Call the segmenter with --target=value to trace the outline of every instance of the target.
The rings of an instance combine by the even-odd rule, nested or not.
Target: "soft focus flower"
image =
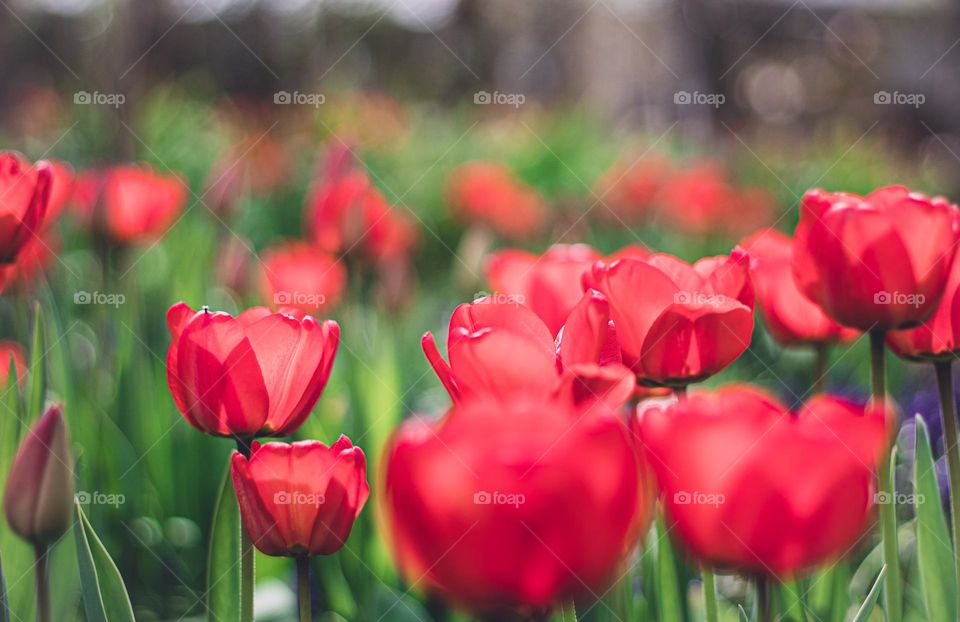
[[[0,265],[0,279],[14,287],[29,288],[36,280],[40,276],[50,268],[57,256],[61,244],[59,235],[53,227],[43,228],[40,234],[30,234],[28,241],[22,248],[15,263],[4,267]]]
[[[404,423],[386,448],[384,502],[394,553],[404,576],[471,608],[484,611],[505,608],[545,608],[558,601],[598,590],[613,577],[651,517],[644,470],[625,424],[609,409],[594,409],[585,417],[569,402],[532,393],[502,404],[483,398],[462,401],[443,420],[431,423],[417,417]]]
[[[59,216],[72,198],[74,191],[74,172],[68,163],[51,159],[50,166],[52,175],[49,201],[45,221],[48,224],[56,222]]]
[[[231,472],[243,524],[255,546],[266,555],[295,557],[333,554],[344,545],[369,495],[364,452],[345,436],[329,447],[318,441],[301,441],[290,444],[275,442],[263,444],[253,443],[249,460],[237,451],[233,455]]]
[[[498,251],[489,256],[486,265],[486,275],[491,287],[496,293],[511,296],[534,311],[544,321],[552,334],[557,334],[571,311],[583,296],[582,277],[602,255],[587,244],[555,244],[540,256],[523,250],[509,249]],[[647,258],[651,253],[640,246],[628,246],[616,253],[610,260],[621,257]]]
[[[447,198],[454,212],[467,221],[479,223],[490,227],[500,234],[513,239],[527,239],[540,232],[546,220],[546,208],[542,199],[536,191],[516,178],[510,170],[501,164],[493,162],[471,162],[461,166],[452,173],[447,185]]]
[[[599,291],[609,300],[611,317],[615,326],[624,364],[630,367],[642,382],[671,386],[682,386],[702,380],[720,371],[741,355],[749,345],[754,325],[752,288],[749,281],[749,257],[739,247],[729,255],[701,259],[692,266],[673,256],[658,253],[646,260],[625,258],[610,263],[598,262],[584,278],[585,285]]]
[[[159,173],[147,166],[124,165],[114,167],[107,172],[104,183],[102,200],[106,227],[111,237],[120,242],[133,242],[154,239],[164,234],[173,223],[185,206],[187,198],[187,189],[183,181],[178,176]]]
[[[32,235],[39,233],[43,223],[49,200],[52,178],[52,172],[49,164],[42,162],[32,165],[18,154],[10,152],[1,152],[0,157],[0,265],[13,263],[21,250],[29,241]]]
[[[771,335],[783,346],[789,346],[807,343],[830,343],[849,340],[856,336],[857,332],[838,324],[826,316],[821,308],[804,295],[798,288],[793,278],[792,267],[792,238],[774,229],[760,229],[741,243],[751,258],[751,278],[761,314]]]
[[[320,323],[308,315],[298,318],[259,307],[249,309],[235,318],[224,312],[196,311],[181,301],[171,307],[166,316],[172,338],[167,357],[167,380],[173,399],[184,418],[197,429],[212,435],[251,438],[257,436],[283,436],[295,431],[312,410],[328,380],[339,342],[340,331],[337,323],[331,320]]]
[[[712,392],[698,392],[667,407],[657,405],[641,410],[638,431],[657,477],[668,519],[680,539],[695,556],[713,567],[785,577],[844,556],[867,528],[874,501],[874,474],[889,444],[887,423],[882,409],[859,407],[834,397],[819,396],[806,403],[797,413],[790,413],[784,405],[759,390],[746,386],[735,386]]]
[[[508,403],[519,394],[567,395],[579,404],[600,400],[612,406],[620,405],[630,397],[635,383],[631,372],[620,364],[620,355],[615,332],[609,320],[609,306],[603,297],[592,291],[585,294],[568,318],[557,344],[548,328],[529,308],[508,298],[491,296],[457,306],[450,320],[447,341],[449,363],[442,358],[431,333],[423,335],[422,345],[428,360],[455,403],[472,396],[482,396]]]
[[[15,371],[18,383],[22,389],[26,376],[26,358],[22,348],[17,342],[6,340],[0,340],[0,389],[6,390],[10,377],[11,369]]]
[[[36,545],[47,545],[55,542],[70,528],[74,499],[74,484],[73,461],[70,445],[61,407],[57,405],[50,405],[21,442],[8,476],[4,499],[4,510],[12,531],[22,538]]]
[[[333,309],[339,301],[346,283],[346,270],[341,262],[317,247],[301,242],[291,242],[264,250],[261,255],[259,284],[262,296],[265,302],[275,308],[294,307],[315,315]]]
[[[888,330],[913,327],[934,313],[944,291],[960,231],[960,210],[942,197],[930,198],[901,186],[887,186],[862,197],[844,193],[830,193],[819,189],[807,191],[802,200],[800,220],[794,238],[793,271],[800,289],[837,322],[863,330],[879,329]]]
[[[942,297],[933,315],[916,327],[911,329],[891,331],[887,334],[887,343],[896,354],[909,359],[934,361],[939,360],[952,361],[960,349],[960,253],[955,255]]]
[[[642,224],[649,220],[655,209],[655,199],[672,173],[670,164],[663,158],[656,156],[649,156],[632,163],[619,162],[612,167],[598,180],[596,191],[603,205],[597,207],[600,217],[615,225],[621,225],[625,223],[629,225]]]

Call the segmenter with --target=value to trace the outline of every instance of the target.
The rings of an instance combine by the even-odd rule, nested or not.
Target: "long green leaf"
[[[10,611],[7,593],[6,581],[2,569],[2,564],[0,564],[0,622],[10,622]]]
[[[928,621],[933,622],[957,622],[957,596],[954,592],[956,577],[951,538],[945,516],[941,506],[938,482],[927,427],[922,417],[918,415],[916,419],[916,445],[914,471],[914,482],[917,542],[917,556],[920,578],[920,585]]]
[[[27,414],[26,421],[31,421],[35,418],[40,416],[43,407],[46,388],[45,356],[44,347],[44,326],[43,313],[38,303],[35,307],[35,318],[29,365],[29,379],[27,397]]]
[[[851,622],[866,622],[869,618],[875,606],[881,591],[881,587],[886,573],[886,565],[881,570],[874,584],[856,615]]]
[[[77,518],[74,528],[81,585],[81,590],[86,616],[88,622],[135,622],[131,604],[121,576],[116,566],[85,516],[79,503],[75,503]]]
[[[683,611],[677,571],[676,560],[672,544],[667,533],[662,516],[658,516],[655,522],[656,527],[657,583],[658,590],[660,621],[665,622],[680,622],[683,618]]]
[[[213,520],[207,573],[208,605],[208,620],[240,620],[240,535],[241,523],[238,504],[230,479],[229,464],[222,482]]]

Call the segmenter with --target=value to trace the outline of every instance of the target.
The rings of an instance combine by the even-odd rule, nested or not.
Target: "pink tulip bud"
[[[10,471],[4,498],[4,510],[12,530],[21,537],[36,545],[50,544],[60,538],[70,526],[74,493],[73,459],[61,406],[55,403],[49,406],[21,443]]]

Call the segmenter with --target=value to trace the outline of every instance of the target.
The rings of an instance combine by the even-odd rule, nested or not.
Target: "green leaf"
[[[208,620],[240,620],[240,536],[241,522],[237,500],[230,479],[229,462],[221,485],[213,519],[207,572],[208,607]]]
[[[88,622],[135,622],[131,604],[121,576],[116,566],[85,516],[79,503],[75,503],[77,518],[74,526],[82,597]]]
[[[881,591],[881,587],[886,573],[886,566],[884,566],[879,573],[875,582],[862,605],[851,622],[867,622],[875,606]]]
[[[939,489],[927,426],[919,414],[916,418],[916,443],[914,471],[914,486],[916,519],[917,555],[921,590],[928,621],[933,622],[957,622],[956,573],[950,535],[944,512],[941,507]]]
[[[742,605],[738,605],[738,609],[740,620],[742,622],[750,622],[748,615],[744,609]]]
[[[781,606],[781,614],[779,619],[785,622],[789,621],[806,622],[806,607],[803,601],[803,596],[808,591],[803,589],[800,583],[796,581],[789,581],[785,582],[778,582],[776,586]]]
[[[659,619],[664,622],[679,622],[684,619],[677,573],[676,558],[672,544],[665,528],[662,516],[658,516],[656,520],[656,531],[657,579],[659,614]]]
[[[2,565],[0,565],[0,622],[10,622],[10,610],[7,595],[6,581],[2,569]]]
[[[44,361],[45,357],[44,346],[44,329],[43,314],[38,302],[35,306],[35,319],[29,365],[29,373],[27,399],[26,421],[31,421],[40,415],[43,407],[46,388],[46,377]]]

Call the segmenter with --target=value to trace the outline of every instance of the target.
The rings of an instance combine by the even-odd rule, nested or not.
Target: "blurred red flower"
[[[888,424],[882,408],[863,408],[830,396],[817,396],[792,414],[781,402],[746,384],[709,392],[697,392],[669,406],[655,404],[641,409],[637,429],[660,487],[667,518],[689,551],[712,567],[785,577],[838,558],[848,552],[867,528],[874,503],[874,475],[889,444]]]
[[[615,225],[630,225],[643,224],[651,218],[656,207],[656,199],[659,193],[672,174],[672,166],[664,159],[657,156],[649,156],[630,164],[623,162],[616,163],[598,180],[595,192],[599,197],[601,204],[597,209],[600,217]]]
[[[16,342],[8,340],[0,340],[0,389],[7,389],[10,378],[11,368],[15,371],[19,387],[22,389],[26,378],[26,358],[22,347]]]
[[[801,292],[794,280],[792,271],[793,241],[788,235],[773,229],[760,229],[741,243],[751,258],[751,278],[761,314],[770,333],[781,345],[790,346],[808,343],[832,343],[850,340],[858,334],[855,330],[844,327],[827,317],[819,306],[814,303]]]
[[[259,270],[259,280],[261,295],[266,303],[276,309],[287,307],[297,308],[314,315],[328,312],[338,305],[346,283],[347,274],[342,262],[320,249],[308,243],[295,241],[268,248],[262,252]]]
[[[591,593],[610,581],[650,519],[646,474],[625,423],[605,407],[591,409],[587,417],[569,402],[534,393],[520,394],[507,403],[491,402],[485,395],[460,402],[444,419],[432,423],[416,417],[403,424],[388,445],[385,454],[384,508],[395,555],[404,576],[475,610],[492,611],[517,608],[542,610],[564,599]]]
[[[793,259],[794,276],[801,290],[837,322],[863,330],[909,328],[928,318],[935,310],[944,292],[960,232],[960,210],[943,197],[930,198],[901,186],[887,186],[862,197],[844,193],[829,193],[819,189],[808,191],[802,199],[800,220],[794,236]]]
[[[53,175],[50,165],[42,161],[33,166],[20,155],[12,152],[0,152],[0,265],[13,263],[20,252],[33,235],[40,232],[48,207]]]
[[[232,456],[232,477],[243,524],[255,546],[266,555],[295,557],[333,554],[344,545],[369,495],[364,453],[345,436],[329,447],[318,441],[301,441],[290,444],[275,442],[263,444],[253,443],[249,460],[237,451]]]
[[[611,317],[615,326],[624,364],[632,368],[640,381],[659,385],[682,386],[702,380],[720,371],[741,355],[750,343],[754,324],[752,288],[749,279],[749,256],[738,247],[728,256],[704,258],[691,265],[671,255],[657,253],[646,260],[626,258],[609,263],[598,262],[584,278],[585,285],[599,291],[609,300]]]
[[[235,318],[224,312],[195,311],[181,301],[169,309],[167,319],[172,338],[167,357],[167,380],[173,399],[184,418],[196,428],[211,435],[243,438],[289,435],[299,427],[312,410],[328,380],[339,342],[340,328],[332,319],[319,324],[311,315],[297,318],[260,307],[249,309]]]
[[[546,207],[543,200],[535,190],[519,181],[508,168],[498,162],[478,162],[464,163],[450,175],[447,185],[447,199],[453,211],[468,222],[489,226],[498,233],[508,238],[521,240],[531,238],[542,230],[546,219]]]
[[[892,351],[904,358],[929,361],[952,361],[960,349],[960,252],[954,258],[942,298],[933,315],[914,328],[887,332],[887,342]]]

